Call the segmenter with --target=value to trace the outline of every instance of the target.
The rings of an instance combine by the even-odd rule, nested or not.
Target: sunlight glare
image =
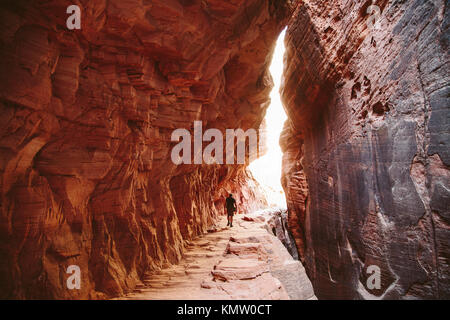
[[[274,87],[271,93],[271,104],[267,110],[265,118],[267,130],[266,136],[267,140],[267,153],[263,156],[250,164],[249,169],[252,173],[254,177],[262,187],[265,193],[270,206],[277,207],[286,208],[286,201],[284,192],[281,183],[282,157],[282,152],[279,143],[279,138],[283,128],[284,123],[287,117],[283,108],[279,92],[283,70],[283,60],[285,49],[284,43],[285,31],[283,31],[278,38],[276,47],[270,69],[274,82]]]

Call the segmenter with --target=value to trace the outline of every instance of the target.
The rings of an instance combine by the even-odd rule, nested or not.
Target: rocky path
[[[279,239],[269,232],[268,222],[271,218],[270,210],[246,216],[242,215],[236,216],[233,228],[223,227],[227,224],[225,217],[220,220],[217,227],[209,233],[190,243],[187,249],[183,260],[178,265],[147,275],[142,285],[137,288],[134,292],[119,299],[143,299],[147,300],[168,299],[196,300],[233,299],[315,299],[312,286],[301,263],[293,259]]]

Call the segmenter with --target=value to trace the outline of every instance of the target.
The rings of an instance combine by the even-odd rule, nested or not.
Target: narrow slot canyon
[[[450,299],[450,130],[449,13],[447,1],[435,0],[396,1],[248,0],[56,0],[5,0],[0,3],[0,299],[166,299],[195,300]],[[237,207],[232,226],[227,225],[227,197],[232,193]]]

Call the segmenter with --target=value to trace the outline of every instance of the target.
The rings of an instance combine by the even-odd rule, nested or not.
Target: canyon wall
[[[284,104],[289,117],[280,140],[284,154],[282,183],[287,195],[290,228],[296,240],[300,257],[306,268],[318,298],[379,299],[450,298],[450,119],[449,12],[448,1],[433,0],[393,1],[334,1],[306,0],[300,2],[289,24],[286,40],[284,79],[281,91]],[[381,270],[381,288],[370,288],[367,281],[372,272],[368,273],[367,268],[374,265]],[[375,14],[368,14],[368,9],[373,3],[381,9],[380,19],[376,25]]]
[[[146,271],[157,269],[179,261],[186,241],[206,231],[223,211],[225,195],[234,193],[241,211],[250,211],[267,205],[256,184],[244,165],[174,165],[171,159],[171,133],[178,128],[193,129],[193,120],[201,120],[204,128],[258,129],[268,105],[272,81],[268,69],[276,40],[292,11],[284,1],[262,0],[127,0],[66,0],[36,1],[14,0],[0,3],[0,177],[1,188],[0,233],[0,298],[94,298],[104,298],[122,294],[132,289]],[[81,7],[81,30],[70,30],[66,27],[67,7],[73,3]],[[66,285],[68,265],[78,265],[81,271],[81,290],[68,290]]]

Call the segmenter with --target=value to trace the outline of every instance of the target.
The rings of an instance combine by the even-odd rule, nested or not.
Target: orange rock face
[[[242,212],[265,206],[265,200],[258,193],[256,184],[243,165],[174,165],[170,159],[172,131],[177,128],[192,130],[193,120],[202,120],[204,128],[258,129],[269,101],[268,96],[272,83],[268,68],[276,39],[291,12],[282,1],[193,1],[183,0],[121,1],[81,1],[81,30],[68,30],[66,25],[68,1],[4,1],[0,6],[0,110],[0,182],[2,191],[0,225],[0,298],[102,298],[121,294],[132,289],[146,270],[156,269],[179,260],[186,240],[203,233],[223,211],[225,195],[232,191]],[[81,290],[68,290],[66,286],[68,265],[79,265],[81,272]]]
[[[282,183],[286,192],[289,215],[288,225],[318,298],[379,299],[450,298],[450,173],[449,68],[448,57],[450,12],[445,1],[399,1],[149,0],[81,0],[81,29],[69,30],[66,24],[68,0],[4,0],[0,5],[0,298],[39,298],[98,299],[121,295],[133,289],[146,273],[179,262],[188,241],[212,228],[217,217],[224,212],[225,195],[234,193],[240,213],[247,213],[267,205],[245,165],[175,165],[171,159],[171,134],[176,128],[192,131],[194,121],[201,120],[204,129],[259,129],[267,107],[272,83],[268,68],[278,33],[288,24],[282,97],[289,118],[280,139],[284,154]],[[255,241],[239,240],[229,244],[228,256],[239,255],[253,261],[243,265],[229,261],[216,266],[214,277],[237,282],[248,292],[260,292],[264,298],[286,298],[281,282],[291,292],[309,281],[296,275],[302,268],[299,262],[290,262],[278,275],[280,281],[268,275],[260,262],[267,255]],[[71,291],[67,285],[69,265],[80,267],[80,289]],[[380,287],[368,286],[374,266],[380,271]],[[226,283],[206,283],[212,290],[227,291]],[[260,223],[266,218],[247,215],[246,223]],[[278,234],[284,223],[276,220],[268,223]],[[248,277],[257,280],[250,285],[245,282]],[[298,299],[311,297],[296,292]]]
[[[450,73],[448,60],[449,18],[448,3],[429,1],[313,1],[300,2],[287,30],[284,82],[282,96],[289,118],[281,138],[283,153],[283,185],[287,195],[290,228],[295,237],[300,255],[319,299],[381,299],[450,298],[450,267],[449,256],[450,222],[449,93]],[[370,286],[372,273],[368,272],[372,265],[380,269],[380,287]],[[369,7],[376,4],[380,10],[379,21]]]

